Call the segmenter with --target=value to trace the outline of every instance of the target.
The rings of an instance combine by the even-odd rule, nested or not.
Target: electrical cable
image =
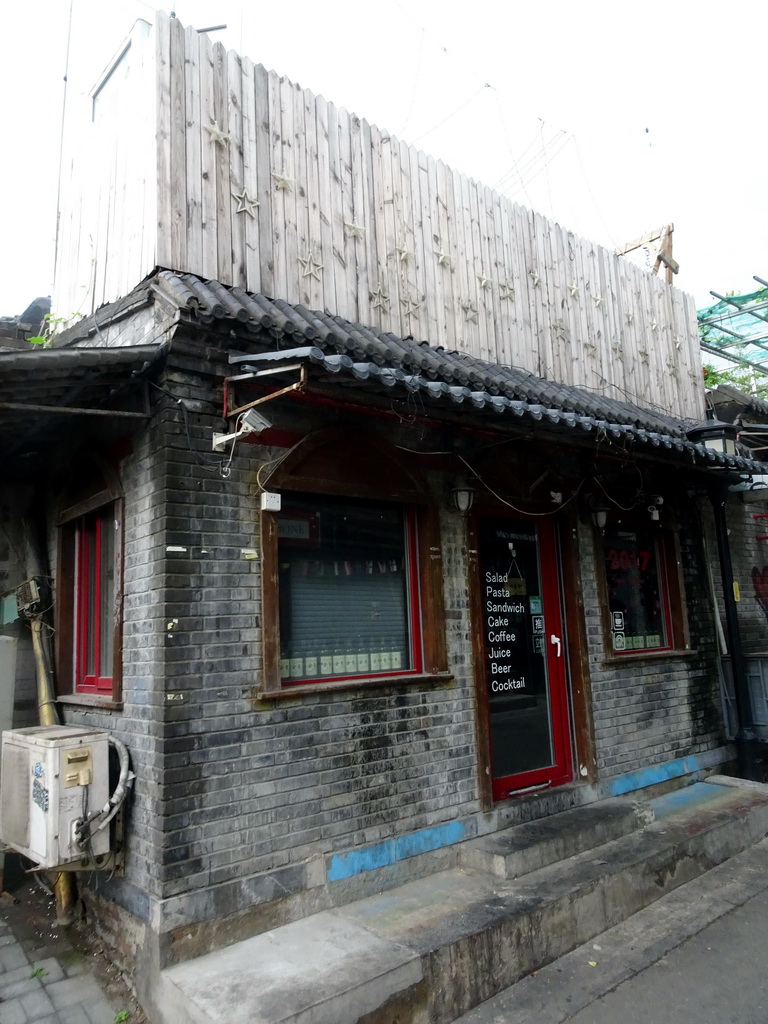
[[[493,88],[487,83],[485,83],[463,103],[458,106],[454,111],[431,128],[414,139],[411,144],[415,146],[422,140],[441,127],[463,110],[467,106],[477,98],[477,96],[487,88]]]
[[[553,137],[547,142],[542,144],[541,151],[534,152],[521,167],[521,161],[530,148],[539,141],[546,123],[543,119],[539,119],[540,127],[533,139],[516,163],[515,170],[521,181],[521,188],[525,189],[524,176],[535,170],[531,175],[527,183],[535,179],[560,150],[569,141],[570,137],[564,129],[559,129]],[[502,191],[506,194],[503,187],[507,178],[513,176],[510,168],[493,187],[495,191]],[[551,156],[547,156],[547,150],[551,150],[554,146],[560,147]],[[562,134],[566,136],[565,140],[561,139]],[[537,166],[541,163],[541,167]]]
[[[85,815],[75,823],[75,833],[78,845],[83,847],[90,843],[95,833],[103,830],[112,819],[125,801],[132,787],[135,777],[134,773],[130,769],[130,759],[127,749],[123,743],[110,734],[107,739],[117,752],[120,768],[118,781],[106,804],[99,810]]]
[[[414,106],[423,64],[425,32],[423,28],[421,31],[419,49],[417,68],[408,109],[407,113],[398,137],[403,138],[409,120]]]
[[[586,481],[582,479],[573,493],[567,500],[557,505],[554,509],[544,512],[533,512],[522,509],[502,497],[490,486],[461,454],[457,453],[458,457],[470,471],[473,475],[498,501],[522,515],[529,517],[545,517],[557,514],[571,503],[577,496]]]
[[[70,45],[71,41],[74,0],[70,0],[68,19],[67,36],[65,55],[65,67],[63,79],[64,85],[62,101],[61,123],[59,145],[59,155],[57,179],[56,216],[56,225],[54,245],[54,258],[53,275],[55,281],[58,261],[59,233],[61,218],[61,194],[63,159],[64,137],[67,97],[67,86],[69,71]]]
[[[165,388],[148,380],[149,385],[170,398],[178,407],[181,411],[184,426],[188,449],[196,458],[201,467],[211,472],[219,472],[223,461],[214,456],[205,455],[199,451],[192,441],[187,409],[184,401]]]

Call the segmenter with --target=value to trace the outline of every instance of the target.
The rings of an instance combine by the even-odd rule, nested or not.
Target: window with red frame
[[[674,645],[673,624],[671,619],[667,561],[664,538],[659,531],[646,527],[620,524],[606,528],[603,538],[603,550],[608,596],[613,653],[617,654],[671,649]]]
[[[320,496],[285,495],[277,521],[279,582],[280,678],[282,685],[358,677],[401,675],[423,670],[419,628],[419,613],[415,515],[405,506]]]
[[[115,555],[116,523],[114,506],[110,505],[83,516],[73,522],[75,547],[74,558],[74,651],[74,693],[112,696],[113,690],[115,639]]]

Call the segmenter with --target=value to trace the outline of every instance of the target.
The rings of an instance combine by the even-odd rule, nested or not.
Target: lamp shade
[[[699,444],[722,455],[736,455],[736,443],[738,435],[738,427],[733,423],[728,423],[714,418],[712,412],[708,411],[706,421],[690,429],[686,433],[688,438],[691,442]]]
[[[475,489],[465,479],[460,478],[452,489],[452,494],[454,505],[457,511],[464,515],[468,513],[474,503]]]

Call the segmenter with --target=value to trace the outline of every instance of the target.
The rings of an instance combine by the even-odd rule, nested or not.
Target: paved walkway
[[[12,887],[16,902],[0,898],[0,1024],[113,1024],[122,1020],[137,1024],[144,1019],[131,1002],[127,992],[124,999],[118,977],[110,984],[108,963],[88,939],[84,929],[61,929],[56,925],[53,901],[30,881],[24,879]],[[120,1005],[104,992],[105,987],[116,990]]]

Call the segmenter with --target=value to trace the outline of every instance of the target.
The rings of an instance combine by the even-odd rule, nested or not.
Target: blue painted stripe
[[[701,770],[702,766],[696,756],[689,757],[676,760],[623,775],[614,780],[611,785],[611,795],[617,796],[689,774]]]
[[[691,807],[705,804],[711,800],[720,798],[728,791],[726,787],[700,782],[658,797],[649,801],[657,819],[664,818]]]
[[[356,875],[362,872],[387,866],[401,860],[460,842],[466,837],[466,826],[460,822],[454,822],[409,834],[359,850],[333,856],[328,869],[328,880],[336,881]]]

